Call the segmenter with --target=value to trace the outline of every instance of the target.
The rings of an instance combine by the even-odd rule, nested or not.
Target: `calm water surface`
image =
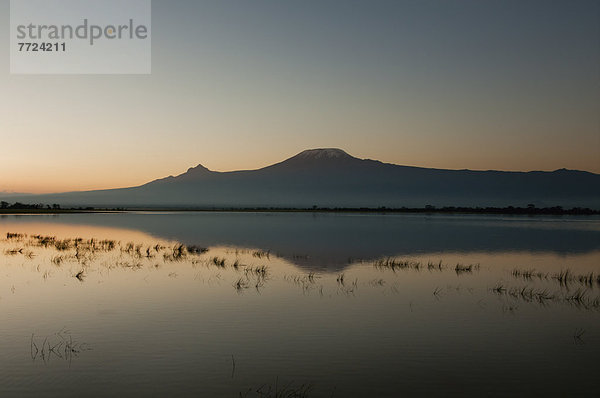
[[[145,396],[267,397],[285,391],[290,396],[327,397],[464,396],[596,396],[600,361],[600,218],[563,217],[457,216],[275,213],[128,213],[44,216],[0,216],[0,397]]]

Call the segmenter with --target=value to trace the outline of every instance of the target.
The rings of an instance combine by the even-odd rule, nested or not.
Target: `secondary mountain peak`
[[[209,173],[212,171],[210,170],[202,165],[203,164],[199,164],[195,167],[189,168],[186,173],[195,174],[202,174]]]
[[[184,173],[180,174],[176,176],[171,176],[164,178],[159,179],[149,182],[143,186],[156,185],[162,185],[166,183],[177,182],[187,182],[200,179],[206,176],[213,174],[213,172],[207,168],[200,164],[195,167],[190,168]]]
[[[212,171],[200,164],[197,165],[197,166],[190,168],[184,173],[174,178],[178,181],[182,182],[189,181],[193,181],[206,178],[212,175],[213,173]]]

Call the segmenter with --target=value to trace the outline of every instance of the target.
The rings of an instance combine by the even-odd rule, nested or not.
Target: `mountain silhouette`
[[[341,149],[328,148],[307,150],[279,163],[261,169],[229,172],[214,172],[199,164],[180,175],[159,179],[137,187],[107,190],[28,196],[24,200],[46,203],[59,203],[63,206],[193,208],[268,207],[365,207],[374,208],[423,207],[427,205],[440,206],[523,206],[533,204],[539,207],[559,206],[600,208],[600,175],[588,172],[562,169],[550,172],[542,171],[520,172],[456,170],[433,169],[397,165],[353,157]],[[12,202],[19,198],[11,197]]]

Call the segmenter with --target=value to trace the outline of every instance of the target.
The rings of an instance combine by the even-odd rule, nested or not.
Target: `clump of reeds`
[[[15,233],[7,232],[6,235],[6,239],[9,240],[20,240],[24,239],[28,235],[20,233]]]
[[[69,331],[63,328],[62,330],[55,334],[44,338],[41,344],[38,345],[39,341],[34,334],[31,335],[30,344],[30,354],[33,361],[40,358],[45,362],[49,361],[53,357],[60,359],[65,360],[70,362],[73,358],[78,357],[81,352],[92,350],[86,343],[81,343],[74,341]]]
[[[26,248],[15,248],[11,249],[5,249],[4,254],[8,256],[13,256],[22,255],[27,259],[32,259],[35,257],[35,253],[33,251],[25,249]]]
[[[369,282],[369,284],[370,286],[375,287],[381,287],[385,286],[385,280],[381,279],[374,279]]]
[[[428,262],[427,267],[428,270],[433,271],[433,270],[442,271],[444,267],[443,262],[440,260],[438,263]]]
[[[186,246],[186,249],[188,253],[194,255],[198,255],[203,254],[209,251],[209,250],[210,249],[192,245],[190,246]]]
[[[583,335],[585,334],[585,330],[580,328],[579,328],[575,330],[573,337],[575,344],[584,344]]]
[[[574,280],[573,275],[569,269],[565,270],[562,270],[558,273],[552,275],[552,279],[556,280],[562,285],[566,285]]]
[[[586,285],[590,287],[592,287],[596,279],[594,273],[588,273],[590,274],[583,275],[579,275],[577,278],[577,279],[582,285]]]
[[[585,290],[579,289],[574,292],[565,296],[565,300],[572,302],[579,305],[585,304],[588,300],[587,299],[587,291]]]
[[[267,266],[261,265],[263,266],[250,267],[244,268],[244,272],[248,280],[253,279],[255,280],[255,286],[257,290],[264,286],[265,282],[269,279],[269,271]]]
[[[466,265],[458,263],[456,265],[454,269],[457,275],[459,275],[467,273],[471,273],[476,270],[479,270],[480,266],[479,264],[472,264]]]
[[[358,278],[356,278],[349,284],[346,283],[345,274],[344,273],[340,274],[339,274],[336,280],[338,284],[338,292],[340,292],[346,295],[353,295],[354,293],[358,288]]]
[[[247,274],[252,274],[265,278],[268,274],[268,267],[264,265],[260,265],[262,266],[248,267],[243,271]]]
[[[121,252],[126,253],[130,255],[133,255],[135,252],[135,245],[133,242],[129,242],[122,246],[121,248]]]
[[[270,259],[270,251],[259,250],[252,252],[252,256],[260,259],[265,258]]]
[[[75,278],[82,282],[84,281],[85,275],[84,270],[80,270],[75,276]]]
[[[390,270],[394,272],[397,270],[404,270],[409,269],[420,270],[422,266],[421,262],[412,261],[398,260],[391,258],[387,258],[379,260],[374,263],[374,267],[380,270]]]
[[[542,304],[550,300],[556,299],[556,295],[550,293],[544,289],[536,289],[526,286],[521,288],[513,288],[508,291],[508,294],[514,298],[519,298],[527,302],[537,301]]]
[[[66,259],[66,257],[62,255],[52,256],[51,261],[52,263],[57,266],[61,266],[61,265]]]
[[[188,253],[185,245],[181,244],[176,244],[171,249],[164,253],[163,252],[163,257],[164,261],[174,262],[178,262],[182,261],[187,258]],[[138,249],[136,248],[134,253],[138,253]],[[139,254],[138,257],[139,258],[143,257],[143,255]]]
[[[506,293],[507,289],[503,284],[499,283],[490,289],[491,292],[501,295]]]
[[[4,254],[7,255],[11,256],[15,256],[19,254],[23,254],[24,250],[23,248],[17,248],[15,249],[8,249],[4,251]]]
[[[108,240],[103,240],[99,242],[100,247],[104,250],[107,251],[111,251],[115,249],[117,242],[113,240],[109,240],[107,239]]]
[[[226,259],[225,258],[213,257],[212,259],[212,263],[216,266],[222,268],[224,268],[226,263]]]
[[[31,237],[35,240],[35,241],[31,243],[37,246],[44,247],[46,248],[54,244],[56,240],[56,237],[47,236],[35,235]]]
[[[600,309],[600,297],[591,299],[588,294],[588,290],[584,289],[580,289],[568,294],[562,294],[555,292],[550,292],[546,289],[538,289],[529,286],[519,287],[507,287],[500,282],[489,290],[493,293],[500,295],[505,295],[517,300],[521,300],[527,302],[536,302],[545,306],[550,302],[570,304],[579,308],[589,310],[596,310]]]
[[[243,278],[239,278],[236,282],[234,282],[233,286],[237,292],[240,292],[250,287],[249,281],[247,279]]]
[[[58,240],[54,242],[54,246],[56,250],[61,251],[65,251],[70,250],[72,246],[72,242],[70,240],[66,239],[67,240]]]
[[[316,287],[316,281],[319,277],[313,272],[308,273],[310,274],[304,275],[295,275],[291,276],[287,275],[284,276],[284,280],[292,283],[302,288],[303,292],[306,293]],[[321,295],[322,293],[322,285],[321,287]]]
[[[514,314],[515,312],[518,308],[518,306],[514,304],[509,304],[511,303],[503,305],[503,312],[507,313]]]
[[[239,394],[240,398],[246,398],[250,396],[255,396],[263,398],[305,398],[309,396],[309,394],[313,387],[309,384],[303,384],[299,386],[293,386],[293,381],[283,386],[279,385],[279,381],[277,377],[274,385],[263,384],[263,385],[256,389],[249,389],[245,392]]]
[[[173,247],[173,258],[177,261],[182,259],[186,256],[187,252],[186,251],[186,247],[182,244],[180,244]]]
[[[524,270],[520,269],[514,269],[510,274],[516,278],[523,279],[529,281],[534,279],[543,280],[553,280],[559,283],[561,286],[566,287],[571,283],[577,282],[580,284],[591,288],[596,284],[600,284],[600,274],[596,274],[592,273],[577,275],[568,269],[553,274],[545,273],[529,269]]]
[[[535,278],[542,280],[540,279],[548,279],[548,273],[544,273],[535,271],[535,269],[529,269],[523,270],[519,269],[515,269],[510,273],[516,278],[518,278],[526,280],[532,280]]]

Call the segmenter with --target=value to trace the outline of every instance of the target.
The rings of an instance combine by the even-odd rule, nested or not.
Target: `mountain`
[[[120,189],[31,196],[22,199],[43,203],[59,203],[64,206],[125,207],[195,207],[199,208],[250,207],[375,207],[474,206],[526,206],[531,203],[539,207],[555,206],[600,208],[600,175],[582,171],[569,170],[517,172],[456,170],[431,169],[396,165],[368,159],[358,159],[339,149],[315,149],[305,151],[282,162],[257,170],[226,172],[216,172],[199,165],[180,175],[159,179],[138,187]]]
[[[31,194],[21,193],[17,193],[4,191],[0,191],[0,198],[5,199],[14,197],[18,197],[21,198],[31,196]]]

